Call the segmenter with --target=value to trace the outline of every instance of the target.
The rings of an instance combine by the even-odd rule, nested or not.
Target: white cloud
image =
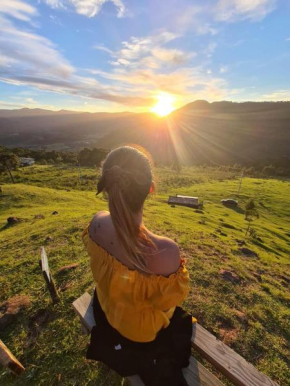
[[[97,70],[90,70],[91,73],[100,77],[115,82],[120,88],[126,90],[130,95],[130,92],[141,92],[145,95],[153,95],[157,91],[175,95],[177,99],[181,99],[189,101],[197,99],[218,100],[231,97],[240,93],[245,90],[238,89],[230,90],[225,79],[211,77],[209,73],[202,67],[184,67],[165,73],[160,73],[150,69],[130,69],[126,68],[118,69],[113,72],[108,72]]]
[[[81,77],[76,74],[76,70],[57,50],[55,46],[50,40],[35,33],[16,26],[7,16],[7,8],[0,7],[0,23],[2,31],[0,35],[0,81],[12,84],[33,87],[42,90],[58,93],[76,95],[97,99],[101,99],[129,105],[148,104],[150,99],[147,97],[140,97],[135,93],[128,95],[116,85],[109,86],[104,84],[100,84],[97,80],[89,77]],[[24,10],[17,16],[23,21],[26,14],[25,2],[21,1],[22,6],[18,8]],[[37,15],[36,10],[30,9],[30,15]],[[8,15],[11,16],[10,10]]]
[[[110,2],[114,4],[117,9],[117,16],[122,18],[125,14],[125,7],[122,0],[43,0],[46,4],[53,8],[63,8],[74,7],[75,11],[79,14],[86,16],[90,18],[96,16],[100,11],[105,3]]]
[[[37,11],[35,8],[28,4],[22,1],[18,0],[11,0],[7,1],[4,1],[0,2],[0,14],[2,14],[24,21],[30,21],[31,17],[37,15]]]
[[[284,40],[286,41],[290,41],[290,37],[286,39]]]
[[[30,72],[36,75],[42,73],[46,73],[53,76],[68,77],[74,70],[72,66],[57,51],[52,43],[47,39],[34,33],[21,30],[15,26],[11,21],[0,16],[1,27],[2,31],[0,37],[0,47],[2,54],[6,59],[6,62],[14,64],[14,72],[23,73]]]
[[[290,101],[290,89],[288,90],[278,90],[271,93],[262,95],[261,99],[263,100],[272,101]]]
[[[60,25],[58,26],[63,26],[62,22],[60,21],[58,17],[54,15],[50,15],[49,17],[53,24]]]
[[[17,62],[12,58],[7,56],[1,55],[0,56],[0,68],[3,67],[10,67],[12,63],[13,63]]]
[[[195,52],[185,52],[179,49],[172,48],[173,42],[179,38],[180,34],[164,31],[159,31],[149,36],[141,37],[133,37],[122,43],[120,49],[114,51],[102,45],[95,46],[96,49],[102,50],[109,53],[112,69],[108,71],[101,71],[97,68],[90,71],[91,75],[87,76],[80,76],[77,71],[51,41],[32,30],[34,18],[37,14],[37,10],[31,6],[27,8],[24,0],[13,0],[14,4],[18,3],[17,18],[29,23],[30,30],[26,30],[22,23],[18,25],[14,24],[15,7],[10,7],[9,12],[0,5],[0,22],[2,32],[0,36],[0,81],[15,85],[27,86],[31,88],[50,92],[106,101],[123,105],[147,108],[154,103],[154,98],[157,92],[166,92],[176,95],[179,99],[188,101],[200,98],[205,98],[211,100],[222,99],[240,92],[240,90],[229,90],[225,79],[218,77],[213,77],[204,66],[191,66],[190,61],[196,54]],[[200,56],[208,57],[213,53],[217,44],[213,42],[200,52]],[[24,102],[27,104],[36,102],[31,99]]]
[[[175,23],[180,31],[186,31],[190,29],[195,31],[199,35],[205,35],[207,34],[212,35],[216,35],[218,32],[218,30],[212,26],[212,24],[209,20],[210,9],[206,5],[200,6],[193,5],[188,7],[184,10],[182,9],[179,15],[178,14]]]
[[[60,8],[65,8],[63,2],[63,0],[44,0],[46,4],[55,9]]]
[[[152,55],[157,59],[164,62],[171,63],[175,65],[180,65],[186,63],[190,57],[192,57],[196,55],[195,53],[188,54],[183,52],[183,51],[175,49],[164,49],[160,47],[159,47],[152,49]]]
[[[164,31],[157,34],[142,38],[133,37],[128,41],[122,42],[123,48],[114,54],[116,57],[120,57],[129,60],[136,60],[147,54],[150,54],[153,49],[157,50],[160,46],[168,43],[174,40],[179,37],[179,35],[166,31]],[[163,54],[165,50],[164,48]]]
[[[220,68],[219,72],[223,74],[223,73],[227,73],[229,71],[229,67],[226,65],[222,65]]]
[[[277,0],[219,0],[217,5],[214,11],[216,20],[221,21],[225,21],[230,22],[239,20],[243,20],[260,21],[276,8]]]
[[[112,54],[114,52],[103,45],[99,44],[96,45],[94,45],[93,48],[99,50]]]
[[[212,42],[210,43],[209,43],[207,47],[206,47],[203,52],[209,59],[212,56],[215,51],[217,47],[217,43],[213,42]]]
[[[117,51],[113,51],[103,45],[95,45],[94,48],[107,52],[114,60],[108,62],[115,66],[126,66],[137,68],[154,68],[175,66],[185,64],[188,60],[197,54],[193,52],[188,53],[178,49],[168,48],[165,46],[172,41],[180,37],[180,35],[167,31],[159,31],[158,33],[145,37],[132,37],[127,41],[122,42],[121,48]]]
[[[119,59],[116,61],[110,61],[109,63],[115,66],[119,66],[122,65],[126,66],[130,64],[130,62],[128,60],[124,59]]]
[[[18,102],[12,102],[4,101],[0,100],[0,109],[10,109],[29,108],[40,108],[52,110],[58,110],[55,106],[51,105],[42,104],[37,102],[33,100],[26,100],[22,102],[24,103]]]

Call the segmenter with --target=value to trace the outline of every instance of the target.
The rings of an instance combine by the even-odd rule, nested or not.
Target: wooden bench
[[[259,371],[233,350],[219,340],[197,323],[193,324],[192,343],[192,347],[204,358],[223,374],[228,379],[232,381],[234,385],[241,386],[278,386],[275,382]],[[224,385],[217,378],[192,356],[188,368],[183,370],[185,378],[190,386],[219,386]],[[95,324],[92,306],[92,298],[87,292],[73,302],[73,307],[80,319],[84,332],[89,333]],[[132,386],[140,386],[144,385],[138,375],[127,377]]]
[[[175,205],[186,206],[192,208],[196,208],[196,209],[200,207],[199,201],[198,197],[197,197],[177,195],[175,196],[169,196],[168,200],[168,204],[171,205]]]

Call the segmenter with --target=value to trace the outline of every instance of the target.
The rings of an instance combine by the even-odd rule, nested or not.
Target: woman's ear
[[[155,184],[153,180],[150,187],[149,193],[152,194],[155,192]]]

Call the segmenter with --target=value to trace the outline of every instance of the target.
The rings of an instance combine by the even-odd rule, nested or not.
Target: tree
[[[276,174],[276,168],[274,166],[270,165],[269,166],[265,166],[263,169],[262,173],[268,176],[272,176]]]
[[[107,150],[95,148],[91,149],[87,148],[83,148],[78,154],[78,161],[81,166],[94,166],[98,167],[102,164],[101,163],[105,158],[107,156],[108,152]]]
[[[182,170],[182,166],[179,160],[176,157],[176,160],[172,163],[171,168],[173,170],[177,173],[180,174]]]
[[[7,170],[10,176],[12,183],[15,183],[13,176],[11,172],[11,169],[16,169],[19,165],[19,157],[12,153],[6,153],[4,152],[0,154],[0,169],[2,172],[6,170]]]
[[[248,222],[248,226],[245,235],[246,238],[247,236],[247,235],[250,230],[250,226],[251,224],[254,220],[259,218],[259,214],[256,208],[255,201],[252,199],[250,199],[247,203],[245,209],[246,209],[245,214],[245,220]]]

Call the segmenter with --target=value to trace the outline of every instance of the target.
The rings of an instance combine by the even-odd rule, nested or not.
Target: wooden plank
[[[265,375],[257,370],[253,365],[249,363],[242,357],[233,350],[219,340],[197,323],[193,324],[192,347],[198,352],[230,380],[237,386],[278,386],[277,384]]]
[[[224,384],[222,383],[208,370],[192,356],[191,355],[190,361],[190,365],[185,369],[183,371],[184,376],[190,386],[223,386]]]
[[[41,247],[41,266],[42,272],[45,272],[47,276],[47,280],[50,282],[51,281],[51,277],[49,268],[47,255],[44,247]]]
[[[44,247],[41,247],[41,258],[39,262],[42,272],[50,294],[53,304],[59,303],[60,299],[60,298],[53,279],[49,269],[48,260],[45,249]]]
[[[82,296],[75,300],[72,305],[75,311],[80,318],[82,325],[86,328],[87,332],[87,334],[89,334],[95,324],[95,320],[94,318],[92,304],[93,306],[93,299],[86,291]]]
[[[180,195],[176,194],[176,197],[181,198],[183,198],[192,199],[196,201],[197,204],[198,202],[198,197],[190,196]]]
[[[0,362],[3,366],[8,368],[16,374],[19,375],[26,370],[23,366],[15,357],[10,351],[4,343],[0,340]]]
[[[222,383],[211,373],[201,364],[193,357],[191,355],[189,366],[185,369],[183,369],[183,373],[188,385],[193,386],[223,386],[224,384]],[[132,386],[145,386],[144,384],[138,375],[136,375],[127,378]]]
[[[190,386],[220,386],[223,384],[203,366],[194,358],[192,356],[190,359],[190,364],[188,368],[184,369],[184,375],[188,382]],[[73,302],[73,307],[75,311],[80,318],[82,324],[86,329],[87,333],[89,333],[95,324],[92,305],[93,301],[92,297],[86,292],[84,294]],[[138,375],[135,375],[127,378],[132,386],[145,386]]]
[[[128,380],[132,386],[145,386],[144,384],[138,375],[134,375],[126,378],[128,379]]]

